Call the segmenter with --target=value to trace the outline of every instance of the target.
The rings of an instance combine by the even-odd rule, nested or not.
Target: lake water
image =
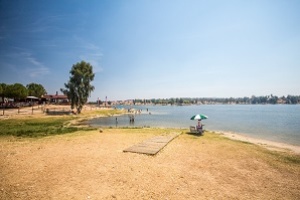
[[[139,126],[164,127],[189,128],[190,125],[196,125],[197,121],[190,120],[191,117],[196,114],[205,114],[210,118],[201,122],[206,126],[204,128],[208,130],[219,131],[228,131],[238,133],[252,137],[295,145],[300,145],[300,105],[193,105],[191,106],[137,106],[131,107],[137,110],[142,109],[141,114],[135,115],[135,122],[130,124],[128,115],[120,116],[117,117],[118,123],[116,123],[116,117],[100,118],[94,119],[88,122],[93,126],[97,126],[99,127],[106,126],[121,127],[128,126],[141,127]],[[130,107],[119,107],[127,109]],[[149,112],[146,111],[148,107]]]

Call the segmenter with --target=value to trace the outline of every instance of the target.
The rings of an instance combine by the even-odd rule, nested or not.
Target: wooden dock
[[[157,136],[144,141],[140,143],[130,147],[122,151],[125,152],[139,153],[143,154],[154,155],[156,154],[162,149],[170,142],[179,135],[181,134],[179,133],[174,133],[164,136]]]

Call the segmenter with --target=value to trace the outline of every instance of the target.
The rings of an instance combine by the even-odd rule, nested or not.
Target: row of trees
[[[67,95],[71,102],[71,109],[76,108],[78,113],[80,113],[82,109],[84,104],[87,103],[88,98],[93,90],[94,90],[94,86],[90,84],[93,80],[95,75],[93,72],[93,68],[91,64],[84,61],[82,61],[73,65],[70,71],[70,79],[68,83],[65,83],[65,87],[60,90],[66,95]],[[5,98],[12,98],[17,101],[23,100],[28,96],[34,96],[40,98],[47,93],[43,85],[35,83],[31,83],[25,86],[19,83],[11,84],[0,83],[0,96],[3,102]]]
[[[27,96],[34,96],[39,98],[47,93],[45,89],[42,84],[32,83],[28,84],[25,86],[19,83],[10,84],[0,83],[0,98],[1,96],[3,101],[5,97],[6,98],[11,98],[17,101],[19,101],[23,99],[26,99]]]
[[[233,97],[227,98],[178,98],[156,99],[137,99],[133,100],[134,105],[135,104],[146,104],[173,105],[178,105],[199,104],[299,104],[300,102],[300,96],[295,96],[291,95],[279,97],[271,94],[272,95],[262,96],[254,96],[250,97],[234,98]]]

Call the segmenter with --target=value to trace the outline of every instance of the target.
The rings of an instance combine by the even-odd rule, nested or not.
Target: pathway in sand
[[[170,142],[180,134],[178,133],[172,133],[172,134],[164,136],[157,136],[144,141],[128,148],[122,151],[124,152],[141,153],[143,154],[154,155],[156,154]]]

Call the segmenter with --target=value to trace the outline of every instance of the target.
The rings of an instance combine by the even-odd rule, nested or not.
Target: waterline
[[[207,115],[209,119],[203,121],[206,130],[211,130],[241,133],[248,136],[272,141],[285,143],[300,146],[300,105],[203,105],[199,106],[193,105],[191,106],[135,106],[134,109],[138,110],[142,110],[141,114],[134,115],[135,119],[134,123],[129,124],[129,117],[126,115],[117,117],[102,118],[94,119],[89,122],[93,126],[117,126],[122,127],[126,126],[139,127],[145,126],[148,127],[187,128],[191,125],[196,125],[197,122],[190,120],[191,116],[199,113]],[[124,109],[128,109],[128,107],[124,107]]]

